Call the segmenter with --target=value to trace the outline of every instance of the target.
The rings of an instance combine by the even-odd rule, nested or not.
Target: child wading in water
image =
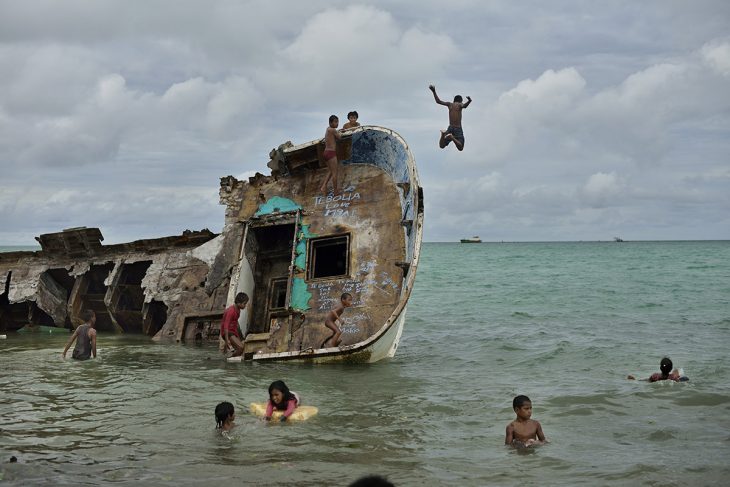
[[[284,411],[280,419],[281,422],[285,422],[293,413],[300,402],[297,394],[291,391],[282,380],[276,380],[269,387],[269,399],[266,410],[264,419],[270,422],[274,410],[280,411]]]
[[[235,415],[234,406],[229,402],[221,402],[215,407],[216,428],[224,432],[230,431],[235,425],[234,421],[235,419]]]
[[[648,379],[639,379],[651,382],[655,382],[665,380],[669,380],[677,382],[682,381],[689,381],[689,378],[681,375],[678,369],[673,369],[673,363],[668,357],[664,357],[660,362],[660,372],[652,374]],[[627,379],[632,380],[636,380],[635,376],[631,375],[628,375]]]
[[[519,448],[529,447],[535,445],[541,445],[547,442],[539,422],[531,419],[532,409],[532,405],[530,400],[527,396],[519,395],[514,398],[513,403],[513,408],[517,416],[516,419],[507,425],[506,430],[505,445],[510,445]]]
[[[76,328],[74,332],[66,344],[62,356],[65,360],[66,354],[72,343],[76,340],[76,344],[72,353],[72,358],[79,360],[86,360],[92,357],[96,358],[97,354],[96,343],[96,339],[97,335],[95,330],[96,318],[94,311],[88,309],[83,311],[82,316],[84,323]]]
[[[245,338],[245,332],[242,336],[239,330],[238,322],[241,310],[245,309],[249,300],[248,296],[244,292],[240,292],[235,296],[234,304],[226,309],[223,316],[220,328],[219,348],[224,354],[231,348],[235,350],[232,356],[241,356],[244,352],[244,346],[243,341]]]
[[[352,306],[352,295],[349,293],[342,293],[340,302],[330,311],[328,313],[325,318],[325,326],[331,330],[334,333],[322,343],[322,348],[328,347],[337,347],[341,342],[342,331],[339,326],[341,323],[339,319],[346,308]]]
[[[339,121],[337,116],[331,115],[329,118],[329,125],[326,130],[324,139],[325,143],[325,148],[323,154],[323,158],[329,171],[327,176],[320,187],[320,192],[326,192],[328,181],[332,180],[333,184],[333,193],[342,192],[338,182],[338,169],[339,171],[336,149],[336,140],[341,139],[341,134],[337,129]]]

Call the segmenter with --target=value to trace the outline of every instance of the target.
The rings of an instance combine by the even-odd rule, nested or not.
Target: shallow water
[[[0,475],[6,485],[199,485],[237,481],[247,485],[344,485],[367,472],[385,474],[397,485],[727,485],[730,440],[730,367],[726,358],[730,344],[730,242],[627,242],[589,243],[425,244],[401,345],[395,359],[371,365],[227,364],[211,346],[156,345],[141,337],[100,335],[100,359],[81,363],[59,358],[67,335],[10,335],[0,342]],[[299,424],[265,424],[246,413],[247,404],[265,400],[267,384],[281,377],[321,414]],[[514,418],[510,403],[515,394],[527,394],[533,401],[533,417],[541,422],[551,444],[533,450],[515,451],[502,446],[506,424]],[[666,353],[691,377],[690,383],[650,383],[625,380],[629,372],[646,378]],[[213,407],[224,399],[236,404],[238,427],[229,439],[214,433]],[[19,463],[6,463],[13,454]]]

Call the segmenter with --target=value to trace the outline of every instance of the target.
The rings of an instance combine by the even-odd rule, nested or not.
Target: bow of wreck
[[[161,341],[217,341],[222,314],[238,292],[246,292],[252,299],[239,324],[249,332],[244,343],[244,360],[284,360],[373,362],[394,355],[403,329],[407,302],[413,286],[419,258],[423,219],[423,197],[413,156],[404,140],[391,129],[367,126],[344,132],[337,149],[343,182],[341,193],[325,193],[318,191],[326,172],[321,139],[295,146],[289,142],[270,152],[271,175],[257,174],[243,182],[230,175],[221,179],[220,201],[226,208],[222,233],[184,231],[183,235],[102,246],[103,236],[97,228],[77,228],[38,236],[42,251],[0,253],[0,330],[9,331],[41,325],[72,329],[80,323],[77,317],[84,308],[97,313],[97,328],[103,332],[144,334]],[[324,325],[325,316],[345,291],[353,295],[353,305],[341,316],[342,344],[327,348],[324,344],[331,332]]]

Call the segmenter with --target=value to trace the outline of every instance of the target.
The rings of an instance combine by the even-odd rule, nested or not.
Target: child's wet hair
[[[226,420],[234,413],[234,406],[229,402],[225,401],[218,404],[215,409],[216,425],[217,429],[221,429]]]
[[[356,119],[359,118],[357,111],[350,111],[351,112],[348,112],[347,116],[348,120],[351,116],[354,116]]]
[[[329,123],[331,123],[336,120],[339,120],[337,116],[335,115],[331,115],[329,118]]]
[[[90,322],[95,316],[95,312],[94,311],[89,309],[86,309],[82,311],[81,316],[82,320],[86,323]]]
[[[461,95],[456,95],[454,98],[454,102],[459,102],[459,103],[463,101],[463,99]]]
[[[350,298],[352,298],[352,295],[350,293],[346,292],[341,294],[341,300],[344,300],[349,297]]]
[[[661,371],[663,375],[667,375],[671,373],[673,368],[673,364],[671,360],[667,357],[665,357],[661,359],[660,364],[660,371]]]
[[[517,395],[513,400],[513,409],[517,409],[521,407],[526,403],[531,401],[528,396],[522,395]]]
[[[269,394],[269,398],[274,406],[285,405],[291,399],[295,399],[295,396],[291,393],[289,389],[283,381],[278,380],[273,382],[272,382],[268,389]],[[277,404],[273,402],[272,395],[273,390],[277,390],[281,392],[283,397],[281,403]]]

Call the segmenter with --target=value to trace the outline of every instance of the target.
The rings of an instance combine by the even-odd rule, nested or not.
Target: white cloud
[[[462,0],[449,5],[453,15],[443,16],[443,3],[427,0],[416,3],[276,2],[213,0],[204,3],[184,0],[137,3],[114,0],[56,2],[4,0],[0,20],[0,243],[26,243],[39,233],[77,225],[101,225],[108,242],[223,224],[216,196],[219,176],[265,172],[268,150],[289,139],[298,144],[321,136],[328,114],[359,110],[362,122],[389,126],[403,134],[417,158],[426,194],[427,240],[448,240],[468,233],[507,239],[588,239],[614,236],[657,238],[684,237],[730,238],[726,224],[730,208],[727,156],[730,151],[730,44],[727,37],[728,10],[724,2],[705,1],[701,7],[643,2],[626,14],[625,5]],[[447,110],[435,104],[426,86],[435,83],[442,98],[469,94],[475,101],[464,113],[465,151],[437,148],[438,129],[446,127]]]
[[[616,204],[616,200],[620,197],[623,185],[622,182],[615,172],[607,173],[599,172],[590,176],[585,184],[581,189],[582,194],[585,200],[592,207],[597,208]]]
[[[417,26],[403,28],[390,13],[371,6],[354,5],[343,9],[331,9],[315,14],[304,25],[300,34],[288,45],[282,49],[274,68],[261,70],[260,75],[270,95],[290,106],[302,106],[312,99],[325,99],[332,105],[359,98],[378,97],[373,101],[381,103],[410,91],[413,84],[426,85],[430,75],[441,72],[450,59],[459,57],[459,52],[451,38],[447,35],[429,32]],[[382,86],[390,87],[385,93]]]
[[[704,61],[723,76],[730,77],[730,42],[725,41],[723,42],[712,42],[704,45],[700,51]]]

